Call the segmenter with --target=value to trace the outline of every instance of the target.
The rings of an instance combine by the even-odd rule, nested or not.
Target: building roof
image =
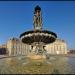
[[[58,38],[57,37],[56,41],[63,42],[64,42],[66,41]]]

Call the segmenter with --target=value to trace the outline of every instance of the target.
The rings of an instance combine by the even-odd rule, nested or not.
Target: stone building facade
[[[22,43],[20,39],[16,38],[11,38],[13,39],[8,40],[6,45],[7,47],[7,53],[9,56],[14,55],[14,56],[17,55],[28,55],[30,53],[31,49],[31,45],[29,45]],[[67,44],[64,40],[58,39],[56,41],[50,44],[47,44],[45,48],[46,49],[48,54],[67,54]]]
[[[7,41],[7,53],[9,56],[13,55],[11,56],[20,55],[27,55],[29,52],[31,48],[31,46],[26,44],[22,43],[20,39],[16,38],[13,38]]]
[[[46,45],[45,49],[46,49],[48,54],[67,54],[67,44],[64,40],[58,39],[56,39],[56,41],[50,44]]]

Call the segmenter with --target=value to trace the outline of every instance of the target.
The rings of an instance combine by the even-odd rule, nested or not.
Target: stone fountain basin
[[[54,42],[56,40],[57,36],[55,33],[47,30],[41,30],[43,31],[36,30],[38,31],[30,30],[32,31],[27,31],[21,34],[20,37],[23,43],[30,44],[30,45],[35,42],[42,42],[46,44]]]

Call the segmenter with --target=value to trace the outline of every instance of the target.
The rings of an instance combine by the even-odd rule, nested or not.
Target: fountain
[[[32,59],[39,59],[46,58],[47,53],[45,49],[45,45],[53,42],[56,40],[57,36],[54,32],[46,30],[43,30],[42,25],[42,19],[41,8],[38,6],[36,6],[34,12],[34,21],[33,19],[34,30],[27,31],[21,34],[20,37],[23,43],[31,45],[31,49],[32,47],[31,52],[28,56],[29,57]]]
[[[0,58],[0,74],[75,74],[75,57],[69,57],[63,56],[53,55],[55,56],[51,55],[50,58],[51,59],[46,59],[47,55],[46,57],[47,54],[45,53],[47,53],[45,49],[45,45],[53,42],[56,40],[57,36],[56,34],[52,32],[47,30],[43,30],[42,25],[42,21],[41,10],[42,9],[38,6],[35,7],[34,18],[34,30],[27,31],[21,34],[20,37],[23,43],[25,43],[31,45],[31,49],[32,47],[30,54],[29,53],[27,57],[25,56],[20,56],[12,57],[14,56],[4,58]],[[42,60],[43,58],[43,62]]]

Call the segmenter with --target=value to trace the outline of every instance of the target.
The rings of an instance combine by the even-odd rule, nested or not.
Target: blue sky
[[[43,28],[46,29],[50,30],[56,33],[58,37],[66,41],[68,45],[69,48],[75,48],[75,1],[70,2],[72,1],[0,1],[0,44],[3,44],[7,42],[8,40],[9,39],[13,37],[17,37],[18,38],[21,33],[26,31],[29,30],[33,29],[33,16],[34,8],[37,4],[38,5],[40,6],[42,10],[43,24]]]

